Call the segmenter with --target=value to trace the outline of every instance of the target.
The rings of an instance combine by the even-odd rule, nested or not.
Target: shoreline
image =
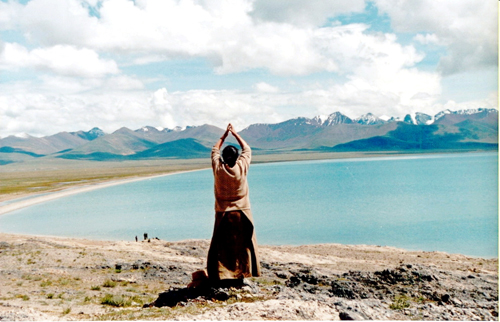
[[[37,193],[30,193],[26,192],[5,197],[0,203],[0,216],[7,213],[37,204],[57,199],[76,194],[127,183],[139,181],[176,174],[179,174],[210,169],[210,167],[200,167],[200,168],[188,170],[173,170],[162,174],[148,175],[122,179],[111,179],[89,184],[78,184],[70,185],[61,190],[46,191]],[[307,157],[298,157],[292,154],[296,158],[289,158],[290,154],[283,158],[280,154],[272,155],[254,155],[252,164],[261,164],[287,162],[316,161],[325,160],[351,160],[371,158],[391,158],[425,156],[444,154],[477,153],[487,153],[491,151],[469,151],[467,152],[459,151],[453,152],[439,151],[437,152],[413,153],[396,153],[380,152],[374,153],[370,152],[360,153],[351,153],[339,155],[323,154],[325,155],[317,154],[311,155],[311,158]]]
[[[0,202],[0,215],[6,214],[23,208],[77,194],[114,186],[124,184],[167,176],[175,174],[180,174],[210,169],[206,167],[202,168],[189,170],[176,170],[167,173],[134,177],[122,179],[112,179],[101,182],[70,186],[62,190],[51,192],[44,192],[39,194],[20,196],[5,202]],[[342,158],[328,158],[322,159],[331,161],[344,160],[355,160],[388,158],[429,157],[443,155],[456,154],[454,153],[427,153],[418,155],[412,154],[405,154],[391,155],[385,154],[357,156],[357,157],[350,156]],[[127,239],[119,238],[115,239],[103,238],[64,236],[40,235],[28,235],[35,237],[63,238],[88,239],[98,241],[106,241],[113,242],[126,241]],[[490,256],[469,255],[458,252],[448,253],[466,256],[473,258],[480,258],[493,259],[498,258],[498,253]],[[283,160],[269,160],[266,162],[260,161],[254,163],[258,164],[280,162],[321,161],[317,159],[305,160],[300,159],[295,161]],[[283,246],[311,246],[317,244],[286,244]],[[409,251],[424,251],[417,249],[413,250],[404,248],[399,248]],[[475,153],[485,153],[485,151],[478,151]],[[26,235],[26,233],[19,233],[19,235]],[[386,247],[380,246],[372,245],[375,247]],[[399,246],[387,246],[397,248]],[[278,246],[270,244],[269,246]]]
[[[124,179],[120,179],[105,181],[88,185],[77,185],[70,187],[68,187],[62,190],[50,192],[50,191],[32,195],[26,194],[19,195],[12,199],[8,199],[0,203],[0,216],[4,214],[24,208],[41,203],[77,194],[114,186],[124,184],[150,179],[172,175],[192,172],[206,170],[206,168],[201,169],[178,171],[163,174]],[[8,203],[2,206],[1,203]]]

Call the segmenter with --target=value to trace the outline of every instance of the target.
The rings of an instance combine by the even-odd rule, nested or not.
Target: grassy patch
[[[411,307],[410,306],[410,298],[404,295],[396,295],[394,299],[393,303],[390,304],[389,308],[393,310],[400,310]]]
[[[27,301],[31,299],[30,298],[28,295],[23,294],[19,294],[15,296],[17,297],[15,298],[19,298],[23,300],[23,301]]]
[[[103,166],[99,162],[99,166],[87,168],[83,172],[80,168],[74,165],[81,161],[72,160],[69,162],[59,160],[60,169],[56,170],[41,168],[43,169],[35,171],[24,168],[20,162],[20,166],[14,166],[15,171],[0,173],[0,196],[3,195],[25,193],[37,193],[49,191],[57,191],[72,186],[142,176],[165,174],[175,171],[191,170],[196,169],[205,168],[209,166],[205,160],[172,160],[167,163],[163,160],[145,162],[141,161],[128,163],[125,167],[119,162],[110,162]],[[82,161],[83,165],[88,161]]]
[[[114,281],[108,279],[108,280],[105,281],[102,286],[108,288],[112,288],[116,287],[117,283]]]
[[[101,304],[106,305],[108,305],[116,307],[127,307],[132,305],[132,299],[128,297],[125,297],[120,295],[106,294],[101,300]]]
[[[96,318],[99,320],[105,321],[118,320],[122,321],[145,320],[173,320],[175,317],[183,315],[198,315],[207,310],[223,306],[221,304],[211,303],[196,303],[195,305],[185,306],[187,307],[178,306],[171,308],[166,307],[162,308],[157,308],[155,307],[137,310],[131,309],[125,309],[104,314]]]

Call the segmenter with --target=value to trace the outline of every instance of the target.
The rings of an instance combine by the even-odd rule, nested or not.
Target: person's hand
[[[232,134],[234,135],[236,132],[233,127],[231,123],[229,123],[227,130]]]

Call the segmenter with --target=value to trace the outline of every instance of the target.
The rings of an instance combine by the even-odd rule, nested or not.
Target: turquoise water
[[[473,153],[469,154],[449,154],[421,156],[291,162],[252,165],[249,176],[250,194],[258,241],[262,244],[296,244],[327,243],[364,244],[399,247],[412,250],[438,251],[488,257],[498,257],[498,153]],[[0,216],[0,231],[4,232],[93,238],[134,240],[135,235],[142,239],[143,233],[166,240],[207,239],[211,237],[214,217],[213,180],[210,169],[144,180],[91,191],[47,202]]]

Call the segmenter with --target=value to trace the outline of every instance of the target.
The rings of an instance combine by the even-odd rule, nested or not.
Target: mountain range
[[[274,124],[254,124],[239,132],[257,153],[274,153],[298,151],[422,151],[437,150],[498,150],[498,110],[480,108],[456,111],[445,110],[433,116],[422,113],[409,114],[402,118],[382,118],[369,113],[355,119],[350,118],[337,111],[329,115],[310,118],[301,117]],[[207,157],[213,145],[225,130],[207,124],[183,129],[160,129],[148,126],[133,131],[124,127],[108,134],[96,127],[89,131],[63,132],[40,138],[28,135],[7,137],[0,140],[0,165],[12,162],[15,158],[4,158],[8,154],[21,154],[31,157],[41,157],[48,156],[67,159],[108,160],[126,160],[160,158],[188,158]]]

